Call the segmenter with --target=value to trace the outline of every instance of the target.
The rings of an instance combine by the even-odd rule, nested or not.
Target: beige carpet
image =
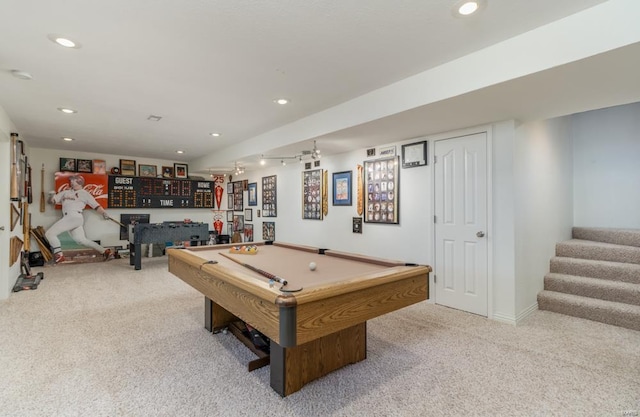
[[[640,414],[640,332],[544,311],[537,312],[518,327],[487,320],[481,317],[425,303],[369,321],[368,359],[333,373],[304,387],[301,391],[283,399],[269,387],[269,367],[248,373],[245,366],[253,355],[231,335],[212,335],[203,328],[203,297],[167,271],[166,257],[143,259],[142,271],[134,271],[127,258],[98,264],[67,265],[33,270],[45,272],[45,278],[37,290],[17,292],[0,304],[0,416],[444,416],[631,416]]]

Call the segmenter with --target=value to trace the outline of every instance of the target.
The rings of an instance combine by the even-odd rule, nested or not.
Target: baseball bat
[[[40,212],[45,212],[45,202],[44,181],[44,174],[45,170],[44,163],[42,164],[41,175],[41,183],[40,204]]]
[[[17,153],[17,143],[18,133],[10,133],[11,140],[12,154],[12,163],[10,175],[10,199],[13,201],[19,201],[18,178]]]
[[[108,217],[108,220],[110,220],[115,223],[121,226],[122,228],[127,229],[127,227],[122,223],[116,220],[111,217]]]

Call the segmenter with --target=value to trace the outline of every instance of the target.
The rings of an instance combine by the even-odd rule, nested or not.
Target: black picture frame
[[[355,233],[362,234],[362,218],[360,217],[353,217],[352,220],[352,232]]]
[[[253,242],[254,240],[254,233],[253,224],[246,224],[245,222],[243,234],[244,234],[244,241],[247,242]]]
[[[264,241],[275,241],[275,222],[263,222],[262,225],[262,237]]]
[[[245,208],[244,211],[245,220],[248,221],[253,221],[253,210],[250,208]]]
[[[332,184],[333,206],[352,206],[352,171],[343,171],[343,172],[332,173]]]
[[[84,159],[77,159],[76,162],[76,170],[77,172],[88,173],[93,173],[93,162],[92,160]]]
[[[74,158],[66,158],[63,157],[59,158],[59,170],[65,172],[76,172],[76,159]]]
[[[427,141],[422,141],[413,143],[402,145],[402,168],[409,168],[427,165],[428,163],[427,156]]]
[[[275,175],[270,176],[262,177],[262,217],[277,217],[277,176]]]
[[[119,162],[120,171],[120,175],[127,176],[136,176],[137,172],[136,171],[136,161],[134,160],[124,159],[120,159]]]
[[[395,156],[368,161],[364,161],[364,191],[365,193],[364,222],[368,223],[399,224],[399,157]]]
[[[233,185],[233,194],[234,198],[233,205],[233,211],[242,211],[244,208],[244,186],[243,181],[237,181],[232,183]]]
[[[257,206],[257,183],[249,183],[248,186],[248,206]]]
[[[227,213],[226,218],[227,222],[233,222],[233,210],[227,210]]]
[[[302,195],[302,219],[319,220],[323,219],[322,195],[323,187],[323,169],[318,169],[319,170],[302,171],[302,182],[303,186]]]
[[[174,163],[174,178],[181,179],[187,179],[188,177],[188,165],[186,164],[178,163]]]

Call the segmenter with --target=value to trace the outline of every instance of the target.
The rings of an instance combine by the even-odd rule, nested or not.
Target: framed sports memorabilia
[[[399,157],[392,157],[369,161],[364,161],[364,176],[365,200],[364,221],[370,223],[399,224],[398,212],[399,192],[398,186],[399,182]]]
[[[153,165],[146,165],[140,164],[138,168],[139,170],[139,176],[144,177],[154,177],[154,179],[157,175],[157,166]]]
[[[60,158],[59,170],[61,171],[74,172],[76,171],[76,159],[74,158]]]
[[[253,242],[254,240],[253,233],[253,224],[245,224],[244,227],[244,241],[247,242]]]
[[[262,236],[263,240],[268,241],[274,241],[275,239],[275,222],[263,222],[262,225]]]
[[[163,178],[173,178],[174,174],[174,168],[169,166],[162,166],[162,174]]]
[[[77,172],[89,173],[93,173],[92,162],[94,161],[90,160],[82,159],[78,159],[77,158],[76,163]]]
[[[303,214],[302,218],[305,219],[323,220],[322,200],[323,170],[319,169],[318,170],[304,171],[302,174],[302,181],[303,187],[302,194],[303,198],[302,207]]]
[[[185,164],[174,163],[174,174],[175,178],[182,179],[187,179],[188,177],[188,166],[189,165]]]
[[[98,159],[94,159],[92,162],[92,172],[95,174],[105,175],[107,170],[106,169],[106,161],[104,160]]]
[[[262,217],[277,217],[277,179],[276,174],[272,176],[262,177]]]
[[[249,183],[248,186],[248,205],[251,206],[257,206],[257,183]]]
[[[352,171],[345,171],[343,172],[333,173],[333,205],[348,206],[352,206]]]
[[[136,176],[136,160],[120,159],[120,175],[129,176]]]
[[[227,222],[232,222],[233,220],[233,210],[227,210]]]
[[[232,183],[233,185],[233,194],[234,198],[233,211],[242,211],[244,207],[243,181],[237,181]]]
[[[249,208],[245,208],[244,211],[245,220],[248,221],[253,221],[253,209]]]
[[[427,165],[427,141],[415,142],[417,143],[407,144],[402,146],[402,167],[407,168],[420,166]]]

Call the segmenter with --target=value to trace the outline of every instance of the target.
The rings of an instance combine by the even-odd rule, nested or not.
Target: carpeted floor
[[[127,258],[103,263],[34,268],[34,272],[45,271],[45,278],[37,290],[15,293],[0,305],[0,416],[614,416],[640,416],[640,332],[540,310],[516,327],[424,302],[368,322],[368,359],[315,381],[288,397],[282,398],[269,387],[269,367],[248,373],[245,365],[254,356],[231,335],[212,335],[203,328],[203,296],[167,272],[166,257],[143,259],[142,271],[134,271]]]

